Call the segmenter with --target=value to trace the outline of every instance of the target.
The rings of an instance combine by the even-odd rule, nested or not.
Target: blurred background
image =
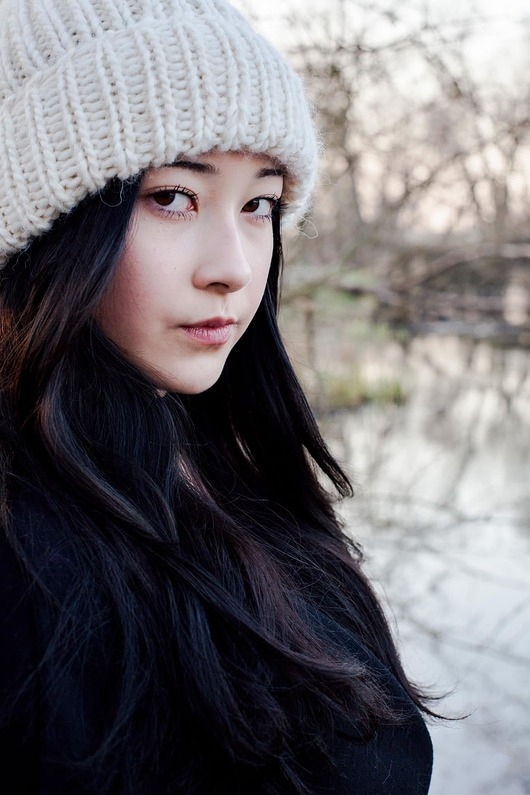
[[[289,239],[281,322],[293,360],[330,443],[354,480],[356,496],[341,507],[349,532],[364,545],[368,568],[386,601],[411,677],[449,696],[438,706],[446,715],[470,715],[464,720],[432,726],[435,760],[432,795],[523,795],[530,792],[530,111],[530,6],[522,0],[459,2],[455,0],[373,0],[235,0],[304,74],[317,114],[325,150],[315,207],[297,235]]]

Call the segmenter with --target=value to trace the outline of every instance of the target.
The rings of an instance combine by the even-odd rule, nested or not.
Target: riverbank
[[[352,408],[328,408],[321,413],[321,425],[335,452],[348,469],[356,489],[356,497],[341,506],[348,532],[364,545],[368,567],[394,616],[407,669],[415,679],[449,695],[438,707],[446,714],[468,718],[431,727],[436,759],[431,795],[528,795],[530,791],[530,695],[527,684],[530,667],[530,582],[527,574],[530,557],[530,493],[527,486],[530,443],[530,351],[495,347],[484,341],[434,335],[396,340],[378,332],[347,346],[343,339],[352,331],[339,323],[338,329],[324,329],[314,352],[316,364],[325,361],[326,371],[371,387],[373,395],[377,384],[400,383],[400,400],[364,399]]]

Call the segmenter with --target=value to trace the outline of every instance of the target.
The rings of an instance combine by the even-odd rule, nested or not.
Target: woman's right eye
[[[197,204],[197,196],[191,192],[185,191],[180,188],[165,188],[152,191],[148,195],[155,205],[157,210],[167,215],[188,216],[196,210]]]

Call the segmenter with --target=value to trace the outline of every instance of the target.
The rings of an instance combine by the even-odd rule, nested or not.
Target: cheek
[[[261,303],[266,289],[271,268],[270,257],[267,259],[263,258],[261,262],[254,269],[251,283],[248,286],[248,318],[245,326],[245,330],[251,322]]]
[[[255,270],[253,275],[251,285],[250,283],[251,299],[253,314],[257,310],[262,300],[267,284],[271,264],[267,263]]]
[[[255,293],[260,295],[260,300],[265,289],[270,271],[273,252],[273,243],[272,238],[267,241],[267,244],[259,247],[255,254],[254,260],[255,264],[252,282]]]
[[[154,299],[149,294],[149,284],[141,270],[137,266],[133,253],[129,251],[124,256],[118,266],[111,283],[96,313],[96,321],[103,332],[114,342],[125,348],[138,332],[138,328],[142,323],[142,319],[148,315]]]

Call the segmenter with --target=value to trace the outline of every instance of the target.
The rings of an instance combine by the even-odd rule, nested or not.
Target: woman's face
[[[282,194],[283,182],[282,171],[270,158],[239,153],[212,153],[180,161],[174,166],[150,169],[142,180],[125,249],[112,282],[97,312],[96,319],[103,332],[161,389],[190,394],[200,393],[213,385],[219,377],[230,352],[250,324],[264,293],[273,250],[271,210]]]

